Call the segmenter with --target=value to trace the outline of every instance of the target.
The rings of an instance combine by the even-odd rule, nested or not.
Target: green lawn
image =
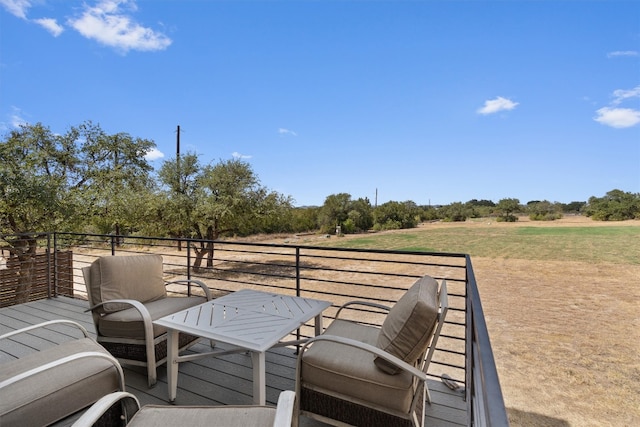
[[[484,227],[475,225],[445,228],[424,228],[407,230],[403,232],[371,234],[360,237],[334,238],[327,242],[326,246],[396,250],[466,253],[476,257],[572,261],[580,261],[594,263],[604,262],[631,265],[640,265],[640,227],[632,226],[606,226],[566,227],[522,226],[508,227],[488,226]]]

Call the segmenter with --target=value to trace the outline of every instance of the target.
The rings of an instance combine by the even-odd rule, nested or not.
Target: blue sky
[[[477,199],[517,198],[523,203],[533,200],[560,202],[583,201],[616,189],[640,194],[640,1],[386,1],[0,0],[0,135],[20,124],[40,122],[59,133],[90,119],[109,133],[124,132],[156,142],[158,151],[148,155],[156,167],[176,154],[176,126],[181,125],[181,152],[198,153],[203,164],[238,157],[249,162],[265,187],[292,196],[297,205],[321,205],[328,194],[345,193],[379,202],[411,200],[419,204],[446,204]]]

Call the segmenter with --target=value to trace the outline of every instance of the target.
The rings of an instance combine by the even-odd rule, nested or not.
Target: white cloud
[[[636,98],[640,98],[640,84],[634,88],[629,90],[620,89],[613,91],[613,99],[610,103],[610,106],[604,107],[597,110],[594,120],[601,124],[615,128],[625,128],[632,127],[640,123],[640,110],[631,108],[625,108],[619,107],[624,101]]]
[[[0,0],[0,4],[10,13],[15,16],[22,19],[27,19],[26,17],[28,9],[31,7],[31,1],[27,0]]]
[[[149,51],[164,50],[172,43],[171,39],[164,34],[143,26],[136,22],[121,9],[125,7],[134,12],[137,8],[135,2],[128,0],[105,0],[100,2],[94,7],[85,6],[84,11],[80,17],[67,21],[71,26],[84,36],[97,41],[107,46],[113,47],[125,53],[130,50]]]
[[[640,111],[627,108],[617,108],[603,107],[596,111],[597,116],[593,118],[594,120],[604,125],[616,128],[625,128],[632,127],[640,123]]]
[[[12,107],[12,112],[10,115],[10,123],[12,128],[17,128],[28,123],[22,116],[22,112],[20,108],[13,106]]]
[[[629,56],[633,57],[639,55],[639,51],[616,51],[612,52],[609,52],[607,55],[608,58],[618,57],[625,56]]]
[[[244,155],[238,152],[233,152],[232,155],[233,158],[238,159],[249,159],[253,157],[250,155]]]
[[[285,128],[279,128],[278,131],[279,134],[284,135],[298,136],[296,132]]]
[[[48,31],[55,37],[58,37],[64,30],[64,28],[58,24],[56,20],[51,18],[43,18],[39,19],[34,19],[33,21],[40,25]]]
[[[147,161],[153,161],[164,157],[164,153],[163,153],[159,150],[157,148],[153,148],[149,151],[148,151],[144,157]]]
[[[618,105],[625,100],[631,98],[640,98],[640,84],[634,88],[630,90],[626,90],[620,89],[613,91],[614,99],[611,104]]]
[[[490,100],[485,101],[484,106],[478,109],[476,113],[485,115],[492,114],[502,111],[509,110],[513,110],[519,103],[510,100],[502,97],[497,97],[497,98]]]

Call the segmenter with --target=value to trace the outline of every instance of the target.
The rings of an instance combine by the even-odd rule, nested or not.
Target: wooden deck
[[[251,358],[249,354],[236,354],[217,358],[208,358],[180,365],[176,405],[186,405],[252,404],[252,381]],[[63,297],[58,297],[0,309],[0,335],[30,325],[54,319],[69,319],[81,323],[91,334],[95,331],[90,314],[84,311],[88,306],[87,301]],[[452,391],[440,382],[430,380],[428,385],[434,403],[425,407],[425,426],[459,426],[468,424],[468,415],[462,393]],[[294,348],[283,347],[269,351],[266,358],[267,372],[267,404],[275,404],[280,391],[295,389],[295,367],[296,357]],[[0,345],[0,363],[38,349],[71,339],[70,328],[40,331]],[[136,395],[142,404],[167,404],[168,393],[166,379],[166,370],[164,366],[158,368],[158,384],[152,389],[147,388],[146,370],[136,367],[125,367],[126,390]],[[324,424],[302,417],[301,426],[308,427],[324,426]],[[208,342],[203,342],[192,347],[192,351],[208,351]],[[70,425],[69,421],[57,425]]]

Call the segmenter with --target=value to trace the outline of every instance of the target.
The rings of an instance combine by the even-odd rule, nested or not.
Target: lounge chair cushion
[[[410,374],[403,372],[397,375],[389,375],[377,368],[373,362],[374,357],[372,353],[356,348],[328,341],[319,341],[314,343],[305,351],[301,366],[301,377],[304,388],[305,383],[312,384],[318,391],[326,393],[337,393],[403,412],[408,412],[413,395],[413,378]],[[375,346],[379,335],[379,328],[339,319],[333,321],[322,335],[331,335],[349,338]]]
[[[168,406],[146,405],[139,410],[127,425],[134,427],[154,427],[162,425],[173,426],[209,427],[213,426],[244,427],[258,426],[271,427],[275,421],[276,407],[226,406],[207,407],[193,406]]]
[[[3,392],[0,401],[0,426],[42,426],[58,421],[92,404],[106,394],[119,390],[119,376],[114,366],[107,360],[96,357],[80,359],[39,373],[17,382],[8,387],[10,392]],[[100,351],[108,354],[104,348],[88,337],[63,343],[41,351],[32,353],[24,357],[0,364],[0,382],[14,376],[67,356],[86,351]]]
[[[163,277],[162,256],[153,254],[134,256],[111,256],[98,258],[91,264],[90,273],[90,283],[92,296],[95,304],[114,299],[133,299],[144,303],[165,298],[167,294]],[[103,312],[110,313],[126,309],[131,306],[114,303],[108,303],[103,306]]]
[[[101,316],[98,321],[98,327],[102,336],[111,337],[145,339],[144,330],[144,324],[140,314],[134,307],[130,308]],[[150,302],[144,304],[150,314],[153,321],[162,317],[197,305],[206,302],[206,297],[193,296],[191,297],[170,297]],[[157,325],[153,325],[154,331],[154,338],[166,332],[166,328]]]
[[[436,280],[428,276],[424,276],[417,281],[397,302],[390,310],[384,321],[377,340],[377,346],[381,349],[412,365],[418,360],[428,347],[437,320],[439,303],[437,294],[438,284]],[[376,366],[388,374],[397,374],[401,370],[380,357],[374,360]]]

